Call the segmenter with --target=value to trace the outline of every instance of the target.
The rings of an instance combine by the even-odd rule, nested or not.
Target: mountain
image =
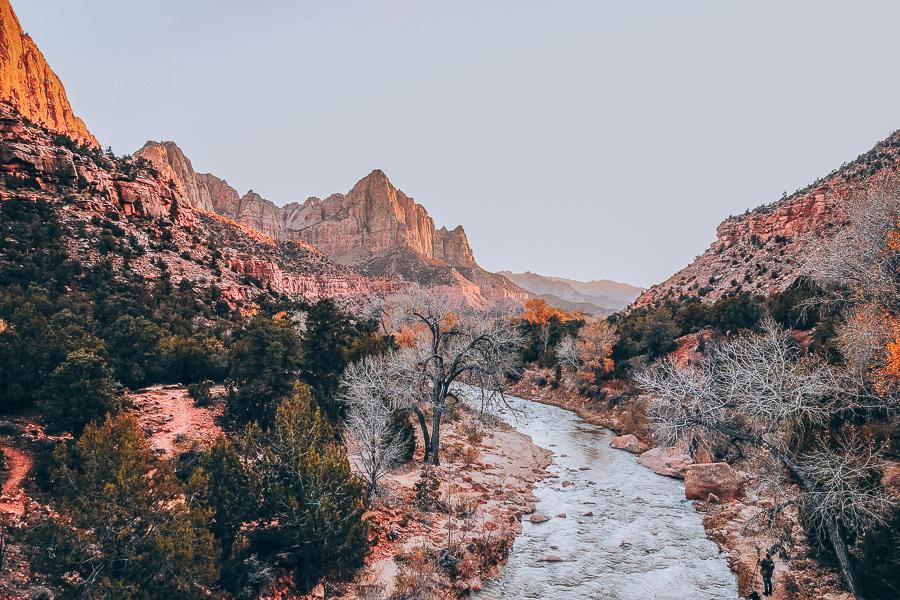
[[[690,264],[663,283],[653,286],[634,302],[633,308],[654,305],[669,298],[698,297],[704,302],[710,303],[726,295],[742,292],[767,295],[784,290],[802,273],[806,257],[816,239],[832,235],[840,229],[846,220],[842,207],[852,188],[898,172],[900,168],[900,130],[875,145],[873,149],[836,169],[826,177],[772,204],[758,207],[741,215],[728,217],[717,229],[717,240]]]
[[[547,296],[551,295],[570,303],[592,305],[599,309],[605,309],[602,314],[626,308],[644,289],[606,280],[594,281],[587,283],[560,278],[544,276],[529,272],[517,274],[507,271],[501,271],[496,274],[505,277],[521,287],[552,302]],[[553,304],[559,308],[565,307]],[[610,294],[603,294],[604,290]]]
[[[623,302],[630,303],[646,290],[646,288],[636,287],[628,284],[607,280],[593,280],[589,282],[582,282],[575,280],[557,277],[547,277],[553,281],[567,283],[574,289],[579,292],[588,296],[607,297]]]
[[[72,259],[85,269],[107,263],[116,275],[124,279],[156,280],[165,276],[176,284],[187,278],[196,289],[216,288],[231,309],[249,310],[254,298],[267,289],[312,301],[331,297],[350,309],[363,303],[370,297],[395,294],[409,285],[398,281],[375,280],[360,275],[339,264],[304,242],[274,239],[224,217],[190,206],[180,189],[146,163],[132,159],[115,159],[95,149],[77,145],[70,139],[50,134],[25,120],[13,107],[0,103],[0,200],[47,201],[61,224],[60,235]]]
[[[74,115],[62,82],[52,70],[31,37],[24,33],[9,0],[0,0],[0,102],[6,102],[15,107],[24,118],[52,132],[64,134],[79,143],[99,148],[99,143],[90,133],[82,120]]]
[[[164,178],[169,178],[191,206],[225,217],[278,240],[302,241],[316,248],[333,260],[366,277],[397,279],[464,295],[473,306],[487,306],[498,299],[520,303],[530,298],[530,294],[504,277],[486,272],[477,265],[463,227],[437,229],[424,207],[395,187],[382,170],[375,170],[361,180],[346,194],[335,193],[323,200],[312,196],[302,204],[291,203],[281,207],[251,191],[242,196],[224,181],[213,175],[196,173],[191,163],[174,142],[149,142],[134,155],[151,162]]]

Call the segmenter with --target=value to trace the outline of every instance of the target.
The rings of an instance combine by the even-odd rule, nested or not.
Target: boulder
[[[529,519],[533,523],[541,523],[546,522],[550,520],[550,518],[540,513],[533,513]]]
[[[743,495],[744,480],[726,463],[710,463],[693,465],[688,468],[685,477],[685,496],[689,499],[706,501],[712,495],[725,502],[740,499]]]
[[[684,479],[688,468],[694,463],[692,458],[684,452],[675,448],[654,448],[640,455],[638,462],[642,465],[661,475]]]
[[[640,441],[632,433],[614,438],[610,443],[610,447],[617,449],[621,449],[636,454],[640,453],[642,449]]]
[[[538,562],[563,562],[561,558],[561,557],[554,555],[549,555],[545,558],[539,559]]]

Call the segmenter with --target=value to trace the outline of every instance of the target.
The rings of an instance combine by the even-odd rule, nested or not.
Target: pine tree
[[[124,415],[108,418],[104,426],[89,425],[73,448],[61,443],[55,453],[57,467],[52,475],[59,502],[57,513],[31,514],[27,535],[31,565],[65,591],[66,597],[94,599],[146,599],[185,600],[203,596],[218,577],[219,547],[214,537],[203,525],[210,515],[207,511],[186,502],[183,488],[167,463],[156,458],[135,417]]]
[[[262,520],[272,524],[255,532],[255,545],[294,553],[298,558],[298,572],[302,584],[312,585],[326,569],[350,572],[360,567],[368,550],[368,524],[364,517],[364,488],[351,471],[345,450],[334,443],[331,428],[316,406],[308,387],[298,384],[292,397],[285,400],[278,408],[272,427],[264,433],[258,426],[250,425],[244,441],[245,456],[258,458],[251,464],[261,486]]]

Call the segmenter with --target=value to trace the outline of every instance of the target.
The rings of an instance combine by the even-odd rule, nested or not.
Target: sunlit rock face
[[[174,142],[151,142],[135,154],[152,162],[162,178],[170,180],[188,204],[230,219],[276,240],[302,242],[315,248],[333,260],[371,278],[383,278],[417,283],[425,287],[463,296],[471,306],[486,307],[498,301],[508,301],[518,306],[533,296],[501,275],[490,274],[478,267],[463,227],[437,229],[425,209],[391,183],[383,171],[375,170],[361,180],[346,194],[334,194],[324,199],[310,198],[302,203],[291,203],[281,207],[251,191],[242,196],[224,181],[213,175],[196,173],[190,162]]]
[[[30,36],[24,33],[9,1],[0,0],[0,101],[11,103],[27,120],[53,132],[65,134],[75,141],[95,147],[99,147],[97,140],[90,133],[82,120],[74,115],[62,82],[52,70]]]
[[[664,282],[649,289],[632,304],[631,308],[645,307],[681,297],[693,297],[705,302],[713,302],[729,293],[740,292],[767,295],[784,290],[799,276],[804,273],[804,263],[816,240],[833,235],[842,228],[847,220],[843,207],[853,188],[864,187],[900,171],[900,132],[896,132],[866,153],[844,165],[825,178],[779,201],[727,219],[719,225],[715,242],[689,265]]]

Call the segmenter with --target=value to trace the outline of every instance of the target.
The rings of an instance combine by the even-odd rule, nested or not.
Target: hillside
[[[449,292],[465,296],[472,306],[486,307],[495,301],[505,301],[520,305],[532,295],[504,277],[488,273],[477,265],[463,228],[459,226],[452,230],[437,228],[425,209],[393,185],[382,171],[376,170],[362,179],[346,194],[334,194],[325,199],[310,198],[302,204],[292,203],[279,207],[250,190],[243,196],[216,175],[197,173],[189,160],[174,142],[150,142],[134,155],[152,162],[164,178],[171,179],[189,204],[220,215],[281,241],[300,241],[315,247],[333,260],[364,276],[414,282],[428,288],[439,287]]]
[[[900,161],[900,132],[895,132],[868,152],[843,165],[824,178],[778,201],[727,219],[717,228],[717,240],[690,264],[667,280],[649,289],[634,302],[633,308],[654,305],[669,298],[698,297],[706,304],[728,295],[743,292],[766,295],[785,290],[804,271],[803,266],[813,241],[820,237],[833,235],[847,219],[841,208],[851,189],[897,171]]]
[[[336,296],[353,305],[365,301],[366,296],[391,294],[403,288],[403,283],[370,280],[348,270],[302,242],[277,241],[223,218],[188,205],[179,189],[170,185],[146,161],[118,159],[29,124],[11,106],[0,104],[0,199],[17,199],[29,202],[46,201],[58,217],[63,228],[59,233],[72,258],[86,269],[101,263],[109,264],[119,278],[154,280],[166,273],[175,284],[186,278],[200,288],[218,288],[232,309],[248,307],[253,298],[269,287],[274,291],[310,301]]]
[[[496,274],[505,277],[526,290],[542,297],[551,295],[570,303],[591,305],[598,309],[604,309],[599,314],[607,314],[612,311],[623,309],[642,293],[644,289],[606,280],[592,281],[588,283],[554,277],[544,276],[529,272],[516,274],[509,271],[501,271]]]

